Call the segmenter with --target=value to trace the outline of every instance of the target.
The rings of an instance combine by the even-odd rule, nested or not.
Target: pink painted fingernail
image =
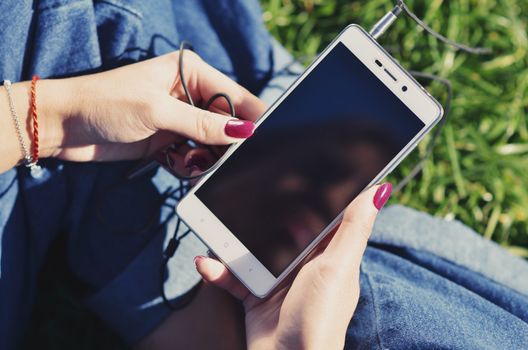
[[[193,260],[194,264],[196,265],[205,259],[205,257],[203,256],[196,256]]]
[[[225,134],[231,137],[238,138],[247,138],[254,134],[253,133],[255,129],[255,125],[251,121],[239,120],[231,120],[226,123],[225,130]]]
[[[385,205],[391,195],[393,187],[391,183],[383,183],[378,189],[375,194],[373,198],[373,203],[375,207],[379,210]]]
[[[185,163],[185,167],[189,169],[193,167],[196,167],[202,170],[204,170],[208,168],[208,161],[206,158],[199,154],[193,154],[187,159]]]

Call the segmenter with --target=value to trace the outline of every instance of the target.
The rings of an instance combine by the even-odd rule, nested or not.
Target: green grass
[[[453,84],[454,96],[449,121],[421,175],[393,198],[391,203],[401,203],[447,219],[456,219],[521,256],[528,257],[528,40],[526,30],[528,23],[528,0],[463,0],[449,1],[433,0],[429,1],[406,1],[407,5],[434,29],[450,38],[464,43],[489,47],[494,51],[491,55],[478,56],[457,52],[423,33],[411,20],[404,16],[393,25],[380,41],[405,68],[435,74],[450,80]],[[263,0],[264,20],[271,33],[297,57],[312,57],[322,50],[348,23],[356,23],[368,29],[396,3],[385,0],[358,1],[340,0]],[[420,155],[424,155],[427,140],[399,168],[390,178],[394,183],[408,173]],[[446,91],[439,83],[425,85],[440,102],[445,102]]]
[[[528,0],[457,0],[451,1],[407,1],[408,6],[435,29],[453,39],[474,45],[484,45],[493,48],[493,55],[481,57],[456,52],[424,34],[406,17],[399,20],[380,41],[406,68],[435,74],[451,80],[454,88],[454,99],[449,121],[438,142],[433,155],[426,163],[423,173],[393,198],[391,202],[404,204],[444,218],[460,220],[488,238],[498,242],[520,256],[528,257],[528,61],[527,52]],[[358,23],[367,29],[393,5],[389,0],[350,1],[346,0],[262,0],[265,22],[272,33],[297,57],[312,57],[323,48],[349,23]],[[60,259],[50,264],[43,281],[36,312],[23,349],[124,349],[123,345],[71,295],[71,287],[64,282],[69,277],[56,271],[65,264]],[[426,140],[390,179],[395,183],[407,173],[426,148]],[[442,86],[434,84],[426,86],[442,103],[446,96]]]

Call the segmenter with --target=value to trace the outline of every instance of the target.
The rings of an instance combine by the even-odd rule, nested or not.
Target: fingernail
[[[247,138],[251,136],[255,130],[255,126],[253,122],[242,120],[231,120],[226,123],[225,130],[225,134],[231,137],[238,138]]]
[[[373,203],[375,207],[379,210],[385,205],[391,195],[393,187],[391,183],[383,183],[378,189],[375,194],[373,198]]]
[[[208,162],[206,158],[198,154],[192,154],[186,161],[184,165],[185,167],[189,169],[193,167],[196,167],[202,170],[204,170],[208,168]]]
[[[193,261],[196,266],[199,262],[203,261],[204,258],[205,260],[205,257],[203,256],[196,256],[193,260]]]

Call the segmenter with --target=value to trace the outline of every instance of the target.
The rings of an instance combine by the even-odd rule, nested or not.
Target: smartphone
[[[244,285],[257,297],[266,297],[340,221],[345,207],[361,192],[379,181],[393,170],[441,118],[443,113],[442,106],[360,26],[350,25],[329,45],[294,83],[266,112],[258,121],[256,130],[253,136],[232,146],[220,160],[220,165],[212,172],[203,177],[177,206],[177,213],[192,230]]]

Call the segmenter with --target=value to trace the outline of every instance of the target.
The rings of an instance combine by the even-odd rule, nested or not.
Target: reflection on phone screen
[[[342,44],[338,44],[257,129],[255,135],[242,144],[203,186],[195,194],[261,262],[276,278],[313,240],[425,126],[401,101]]]

